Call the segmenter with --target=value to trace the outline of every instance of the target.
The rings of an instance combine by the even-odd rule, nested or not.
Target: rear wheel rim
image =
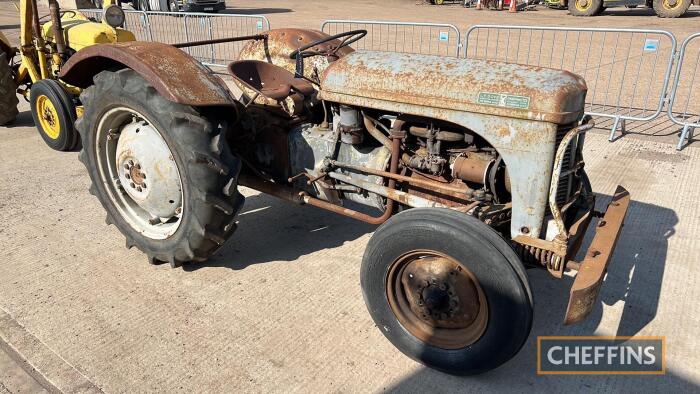
[[[668,10],[675,10],[679,8],[680,8],[683,3],[683,0],[663,0],[663,7]]]
[[[185,207],[181,175],[172,152],[163,138],[161,133],[147,117],[131,108],[118,107],[106,111],[99,120],[95,137],[95,153],[98,173],[109,198],[119,214],[134,230],[151,239],[166,239],[176,232],[180,225]]]
[[[478,280],[468,268],[447,255],[435,251],[417,250],[402,255],[393,262],[388,271],[386,286],[387,298],[390,307],[396,318],[406,330],[419,340],[434,346],[445,349],[457,349],[466,347],[478,341],[485,332],[488,320],[488,304],[484,293]]]
[[[586,11],[591,8],[592,4],[592,0],[576,0],[575,2],[575,6],[577,10],[582,11]]]

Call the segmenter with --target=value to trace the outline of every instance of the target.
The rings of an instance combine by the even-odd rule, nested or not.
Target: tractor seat
[[[277,101],[281,101],[295,92],[299,93],[304,96],[312,94],[315,90],[312,84],[305,79],[297,78],[290,72],[283,68],[270,63],[257,60],[243,60],[230,63],[228,69],[233,78],[239,81],[246,86],[265,97]]]

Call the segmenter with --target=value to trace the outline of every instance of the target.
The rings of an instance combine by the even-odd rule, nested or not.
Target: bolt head
[[[135,183],[133,182],[131,182],[130,185],[131,188],[135,188]]]

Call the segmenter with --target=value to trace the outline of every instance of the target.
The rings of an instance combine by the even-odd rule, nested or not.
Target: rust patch
[[[321,77],[321,96],[332,93],[440,108],[564,124],[572,122],[581,117],[587,88],[582,79],[570,73],[557,70],[491,61],[372,51],[363,51],[350,54],[329,65]],[[510,131],[504,130],[503,135]]]
[[[296,61],[290,58],[290,54],[301,47],[311,42],[325,38],[330,35],[317,30],[293,28],[286,28],[282,29],[273,29],[266,33],[266,38],[249,42],[244,46],[239,55],[238,60],[255,60],[267,62],[283,68],[293,74],[296,70]],[[329,59],[323,56],[314,56],[304,59],[304,75],[314,80],[318,79],[318,74],[327,68],[330,62],[353,52],[352,47],[344,47],[337,51],[334,59]],[[329,50],[333,47],[339,45],[340,41],[336,39],[316,46],[310,49],[317,51]],[[246,85],[238,81],[234,81],[248,97],[253,97],[256,93]],[[255,98],[255,103],[265,105],[276,105],[275,100],[259,96]]]
[[[181,104],[194,106],[235,105],[235,101],[230,95],[224,83],[208,69],[186,53],[170,45],[152,42],[129,42],[125,43],[95,45],[86,48],[73,55],[61,69],[60,78],[70,84],[83,88],[91,85],[94,75],[102,71],[116,67],[126,67],[132,69],[140,75],[162,95],[167,99]]]

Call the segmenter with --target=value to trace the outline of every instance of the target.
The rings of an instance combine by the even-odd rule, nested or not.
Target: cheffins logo
[[[585,336],[539,336],[537,344],[537,375],[560,374],[650,374],[656,375],[665,374],[665,337],[607,337]]]

